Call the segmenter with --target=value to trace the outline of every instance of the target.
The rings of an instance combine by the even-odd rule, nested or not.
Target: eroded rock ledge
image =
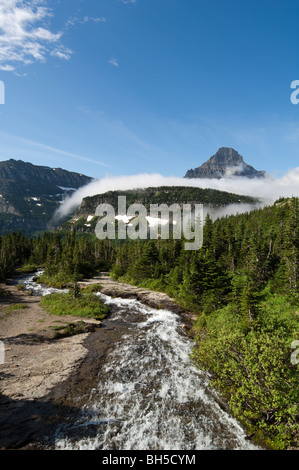
[[[53,436],[57,425],[66,420],[74,419],[87,398],[92,388],[98,379],[99,370],[105,364],[107,354],[126,332],[126,327],[109,321],[109,316],[104,320],[102,325],[92,325],[96,331],[54,341],[48,336],[49,326],[54,319],[44,312],[39,303],[39,298],[20,292],[13,286],[9,286],[12,296],[0,304],[0,309],[5,307],[6,303],[26,303],[29,307],[8,317],[3,314],[1,320],[2,330],[1,335],[7,349],[6,353],[7,363],[0,370],[0,426],[1,430],[0,449],[43,449],[44,436]],[[165,294],[113,281],[107,273],[101,273],[98,277],[80,282],[81,287],[99,283],[103,294],[113,297],[134,298],[152,308],[169,310],[179,315],[188,329],[192,327],[192,316]],[[54,444],[47,441],[46,448],[50,448]],[[75,318],[67,318],[75,322]]]
[[[193,322],[196,318],[195,315],[178,305],[175,300],[171,298],[165,293],[153,291],[112,280],[108,273],[103,272],[92,279],[80,282],[80,286],[83,287],[96,283],[101,284],[101,292],[106,295],[110,296],[114,298],[118,297],[123,298],[130,298],[135,299],[148,306],[155,309],[160,309],[169,310],[179,315],[185,323],[187,328],[191,330]]]

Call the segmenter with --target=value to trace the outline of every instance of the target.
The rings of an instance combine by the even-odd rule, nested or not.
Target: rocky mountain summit
[[[265,172],[256,170],[256,169],[246,163],[241,155],[234,149],[226,147],[222,147],[207,161],[197,168],[188,170],[184,178],[206,178],[210,179],[215,178],[219,179],[224,177],[239,176],[249,178],[265,177]]]

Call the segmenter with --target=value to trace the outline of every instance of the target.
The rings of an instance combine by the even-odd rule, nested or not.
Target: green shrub
[[[87,286],[83,289],[84,293],[100,292],[102,288],[102,285],[98,283],[95,283]]]
[[[11,292],[5,289],[0,287],[0,296],[3,297],[8,297],[12,295]]]
[[[16,269],[17,272],[24,273],[33,273],[37,271],[38,268],[39,267],[34,264],[27,263],[20,267]]]
[[[22,310],[28,308],[28,306],[27,304],[17,303],[16,304],[12,304],[6,307],[5,308],[5,312],[7,313],[15,311]]]
[[[26,287],[25,284],[19,283],[16,285],[17,290],[22,291],[24,291]]]
[[[50,287],[60,289],[64,288],[67,284],[69,284],[73,283],[77,281],[77,277],[74,275],[66,274],[62,272],[59,272],[54,275],[50,275],[46,273],[44,273],[38,278],[38,282],[45,284]]]
[[[69,315],[102,319],[106,317],[109,312],[109,308],[104,304],[101,298],[92,293],[82,293],[78,297],[74,297],[71,292],[67,293],[53,293],[45,296],[41,299],[40,304],[48,313],[55,315],[64,316]]]
[[[268,295],[266,300],[260,303],[260,312],[258,318],[258,324],[262,329],[270,332],[280,330],[285,336],[292,337],[295,339],[299,339],[299,318],[298,314],[299,306],[294,304],[285,296],[277,294]]]
[[[61,327],[56,327],[55,330],[54,339],[59,339],[76,335],[80,334],[85,332],[85,327],[83,323],[81,324],[77,324],[69,323],[68,325]]]
[[[232,412],[250,431],[263,438],[263,443],[269,447],[276,449],[286,449],[292,447],[298,447],[299,423],[299,401],[298,378],[299,366],[291,363],[291,343],[296,334],[298,326],[298,317],[294,313],[294,307],[287,303],[286,298],[269,296],[268,300],[261,301],[258,318],[252,325],[244,327],[243,317],[238,315],[236,306],[230,305],[198,320],[196,343],[192,356],[194,361],[201,369],[209,371],[211,375],[211,383],[225,398],[229,405]]]

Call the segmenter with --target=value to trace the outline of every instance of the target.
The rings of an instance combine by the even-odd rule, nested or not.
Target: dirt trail
[[[5,362],[0,365],[0,393],[13,399],[34,399],[43,397],[58,383],[66,378],[76,365],[77,361],[83,358],[87,352],[83,345],[88,333],[53,341],[55,331],[54,327],[65,325],[73,321],[78,323],[78,317],[55,317],[46,313],[39,305],[40,297],[30,296],[23,292],[18,291],[16,286],[0,286],[11,294],[0,298],[0,339],[4,345]]]

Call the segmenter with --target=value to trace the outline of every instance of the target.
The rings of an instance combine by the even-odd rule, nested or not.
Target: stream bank
[[[109,317],[98,327],[89,332],[53,341],[53,325],[62,322],[78,321],[77,317],[63,317],[58,319],[48,314],[40,307],[41,289],[36,287],[32,296],[28,292],[17,288],[16,284],[27,278],[30,284],[34,276],[19,276],[0,286],[8,295],[0,296],[0,339],[5,345],[5,364],[0,364],[0,430],[0,449],[21,449],[30,445],[43,434],[49,433],[49,427],[54,428],[59,420],[75,415],[89,393],[97,377],[99,368],[104,364],[106,355],[125,333],[126,327],[110,323]],[[192,322],[183,310],[171,299],[163,293],[157,293],[111,280],[109,273],[101,273],[96,277],[79,282],[81,287],[100,282],[104,294],[114,297],[134,298],[154,308],[168,309],[182,315],[190,328]],[[7,308],[21,304],[25,307],[7,314]]]
[[[0,448],[32,450],[64,448],[69,445],[81,448],[126,449],[131,438],[133,447],[145,445],[145,449],[190,448],[254,448],[247,440],[243,430],[230,416],[225,407],[211,390],[207,389],[206,379],[191,364],[188,356],[192,342],[186,329],[192,324],[192,319],[171,299],[162,293],[158,293],[112,281],[107,273],[101,273],[98,277],[80,282],[81,287],[97,283],[102,285],[101,291],[112,311],[93,332],[55,341],[47,336],[47,327],[54,318],[46,315],[39,305],[40,296],[30,296],[18,291],[15,286],[7,286],[12,296],[9,302],[25,302],[29,307],[12,314],[3,340],[8,347],[6,363],[0,369],[1,382]],[[135,442],[136,430],[127,428],[136,406],[141,407],[130,427],[140,422],[137,434],[141,433]],[[57,438],[57,430],[63,426],[63,440]],[[109,415],[120,412],[122,417],[115,419]],[[146,430],[148,426],[153,434],[152,439]],[[177,428],[176,435],[171,436],[172,428]],[[122,411],[122,399],[128,394]],[[106,417],[100,416],[106,406]],[[147,416],[155,413],[148,423]],[[128,411],[130,419],[123,417]],[[6,318],[0,316],[2,325]],[[16,387],[12,393],[12,383]],[[161,409],[165,415],[160,416]],[[119,427],[122,422],[125,428]]]
[[[191,330],[191,329],[196,318],[196,316],[187,310],[183,308],[173,299],[166,294],[162,292],[153,291],[145,288],[135,286],[117,281],[112,280],[108,272],[103,272],[89,280],[84,280],[79,282],[80,287],[85,287],[92,284],[97,283],[101,285],[101,293],[115,298],[116,297],[131,299],[135,299],[144,304],[154,309],[161,309],[168,310],[180,316],[182,319],[187,330]]]

